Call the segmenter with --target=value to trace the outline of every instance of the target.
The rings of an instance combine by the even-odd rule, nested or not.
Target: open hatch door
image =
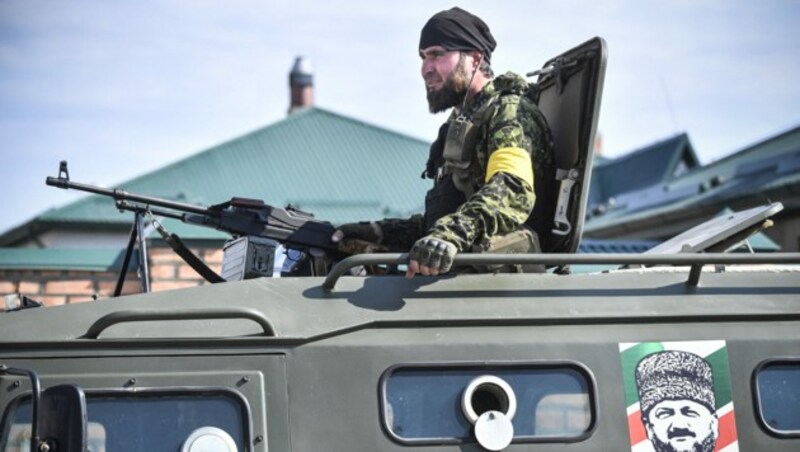
[[[552,133],[556,164],[556,186],[553,191],[556,195],[554,216],[551,231],[538,231],[544,253],[573,253],[577,251],[581,238],[589,189],[595,136],[600,106],[607,56],[606,42],[601,37],[596,37],[546,62],[542,69],[529,73],[529,77],[538,76],[536,83],[539,92],[537,104],[547,120]]]

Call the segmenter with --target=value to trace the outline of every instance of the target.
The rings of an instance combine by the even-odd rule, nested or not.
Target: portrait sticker
[[[631,450],[635,452],[709,452],[716,451],[733,452],[738,451],[738,444],[731,391],[729,366],[726,343],[722,340],[710,341],[619,343]]]

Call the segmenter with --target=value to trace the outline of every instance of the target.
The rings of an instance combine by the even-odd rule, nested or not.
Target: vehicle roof
[[[310,341],[359,329],[407,326],[548,325],[571,323],[618,323],[692,321],[727,319],[745,321],[755,316],[782,319],[800,315],[800,272],[748,271],[744,273],[703,273],[698,287],[687,286],[687,271],[646,271],[563,276],[550,274],[528,275],[500,274],[466,275],[432,278],[417,277],[410,281],[398,276],[343,277],[331,293],[322,289],[322,278],[264,278],[46,308],[38,308],[0,314],[0,348],[59,342],[59,346],[107,345],[120,343],[182,338],[225,340]],[[126,322],[110,326],[101,333],[99,340],[82,338],[103,316],[169,311],[187,314],[212,308],[237,313],[255,312],[269,320],[276,337],[265,338],[258,323],[241,319]]]

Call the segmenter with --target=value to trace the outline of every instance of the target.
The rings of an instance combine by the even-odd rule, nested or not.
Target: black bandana
[[[455,50],[462,51],[477,50],[481,52],[486,61],[490,63],[491,53],[496,48],[496,43],[486,23],[478,17],[460,8],[456,7],[449,10],[442,11],[431,17],[422,29],[420,37],[419,50],[438,45],[448,50]]]

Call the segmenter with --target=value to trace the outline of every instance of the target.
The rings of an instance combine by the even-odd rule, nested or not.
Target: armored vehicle
[[[712,220],[643,255],[577,254],[591,163],[589,150],[598,112],[606,49],[602,40],[596,38],[546,63],[538,75],[539,102],[551,125],[559,158],[559,197],[546,254],[458,255],[456,265],[545,265],[552,270],[542,274],[484,273],[408,278],[397,275],[352,276],[352,267],[404,265],[405,254],[364,254],[336,260],[326,275],[244,278],[253,272],[230,272],[243,278],[201,287],[128,296],[58,307],[21,309],[0,314],[0,447],[4,451],[482,451],[759,450],[792,451],[800,450],[800,278],[798,254],[724,253],[764,226],[781,204],[763,206]],[[266,232],[273,216],[263,206],[239,201],[191,215],[209,215],[215,228],[240,214],[253,214]],[[612,264],[615,270],[569,275],[567,265]],[[301,246],[302,221],[280,238],[293,246]],[[268,252],[244,244],[246,257]],[[319,250],[305,249],[306,257],[320,257]]]

